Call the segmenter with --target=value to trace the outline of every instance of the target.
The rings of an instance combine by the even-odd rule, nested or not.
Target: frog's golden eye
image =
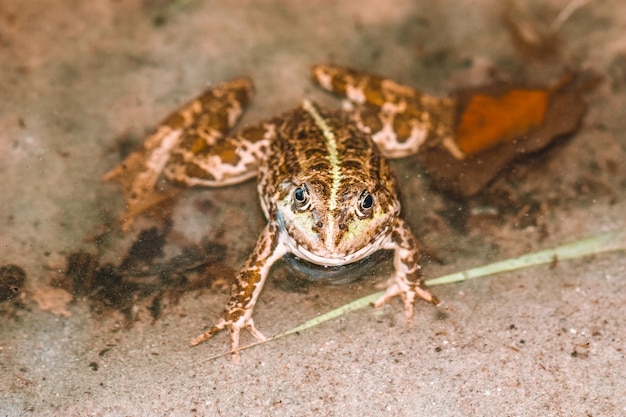
[[[373,210],[374,204],[374,196],[366,190],[364,190],[359,197],[357,206],[356,211],[358,216],[362,218],[366,217],[371,216]]]
[[[294,207],[299,210],[307,210],[310,205],[310,198],[309,193],[307,187],[304,185],[296,188],[293,193]]]

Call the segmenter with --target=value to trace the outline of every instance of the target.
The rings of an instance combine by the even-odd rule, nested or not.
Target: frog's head
[[[312,263],[328,266],[343,265],[358,261],[381,249],[400,210],[400,206],[395,189],[395,182],[391,176],[385,177],[385,181],[369,181],[362,176],[336,183],[307,178],[302,181],[296,179],[282,185],[281,196],[277,201],[276,214],[281,233],[281,238],[293,254]]]

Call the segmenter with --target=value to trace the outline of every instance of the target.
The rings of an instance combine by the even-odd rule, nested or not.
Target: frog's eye
[[[296,188],[293,193],[294,203],[295,207],[299,210],[305,210],[309,208],[310,202],[310,198],[309,193],[307,187],[303,185]]]
[[[356,211],[358,216],[363,218],[371,215],[373,210],[374,203],[374,199],[373,195],[366,190],[364,190],[359,197]]]

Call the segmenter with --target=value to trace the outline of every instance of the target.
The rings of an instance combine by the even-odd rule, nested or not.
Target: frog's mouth
[[[310,250],[294,241],[284,230],[280,230],[283,234],[285,243],[289,252],[293,254],[297,257],[319,266],[326,267],[338,267],[347,266],[369,257],[385,247],[385,242],[388,237],[386,233],[380,233],[371,241],[366,245],[350,253],[331,253],[322,249],[321,253]]]
[[[387,227],[381,230],[370,240],[366,242],[360,242],[362,246],[348,252],[344,249],[339,249],[327,248],[323,242],[319,241],[315,242],[315,246],[308,248],[304,245],[299,243],[293,238],[292,234],[288,231],[279,209],[276,216],[281,240],[287,248],[288,252],[299,258],[307,261],[311,263],[325,267],[337,267],[346,266],[355,263],[372,255],[376,252],[384,248],[388,238]]]
[[[308,281],[334,285],[346,284],[368,276],[374,266],[384,258],[388,257],[389,251],[381,250],[365,258],[349,264],[343,265],[336,265],[326,266],[313,263],[298,257],[291,253],[286,254],[283,258],[289,270],[297,275],[297,277]]]

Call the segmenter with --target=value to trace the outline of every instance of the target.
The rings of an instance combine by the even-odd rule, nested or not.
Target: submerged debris
[[[44,287],[36,289],[33,294],[33,299],[41,310],[48,311],[54,315],[68,318],[72,315],[68,308],[68,304],[73,301],[73,297],[70,293],[63,289],[49,286],[44,286]]]
[[[6,301],[12,299],[17,294],[18,294],[23,286],[26,276],[26,274],[23,269],[15,265],[9,264],[0,267],[0,302]]]
[[[98,256],[82,251],[68,254],[65,275],[67,281],[63,284],[72,294],[86,298],[91,304],[92,310],[101,313],[110,310],[122,312],[128,322],[133,322],[138,309],[144,309],[154,320],[160,316],[167,302],[176,302],[182,293],[210,286],[212,282],[225,276],[234,276],[233,271],[222,263],[225,256],[225,247],[208,242],[203,244],[184,248],[181,254],[165,261],[160,260],[167,232],[152,228],[141,232],[119,265],[109,263],[101,264]]]
[[[558,58],[560,50],[562,49],[562,42],[558,33],[563,24],[578,10],[587,5],[592,0],[570,0],[560,11],[550,23],[545,16],[539,17],[535,17],[522,8],[513,3],[508,5],[501,18],[512,39],[513,44],[519,53],[524,57],[541,61],[545,61]],[[547,15],[554,14],[553,13],[544,13]]]

